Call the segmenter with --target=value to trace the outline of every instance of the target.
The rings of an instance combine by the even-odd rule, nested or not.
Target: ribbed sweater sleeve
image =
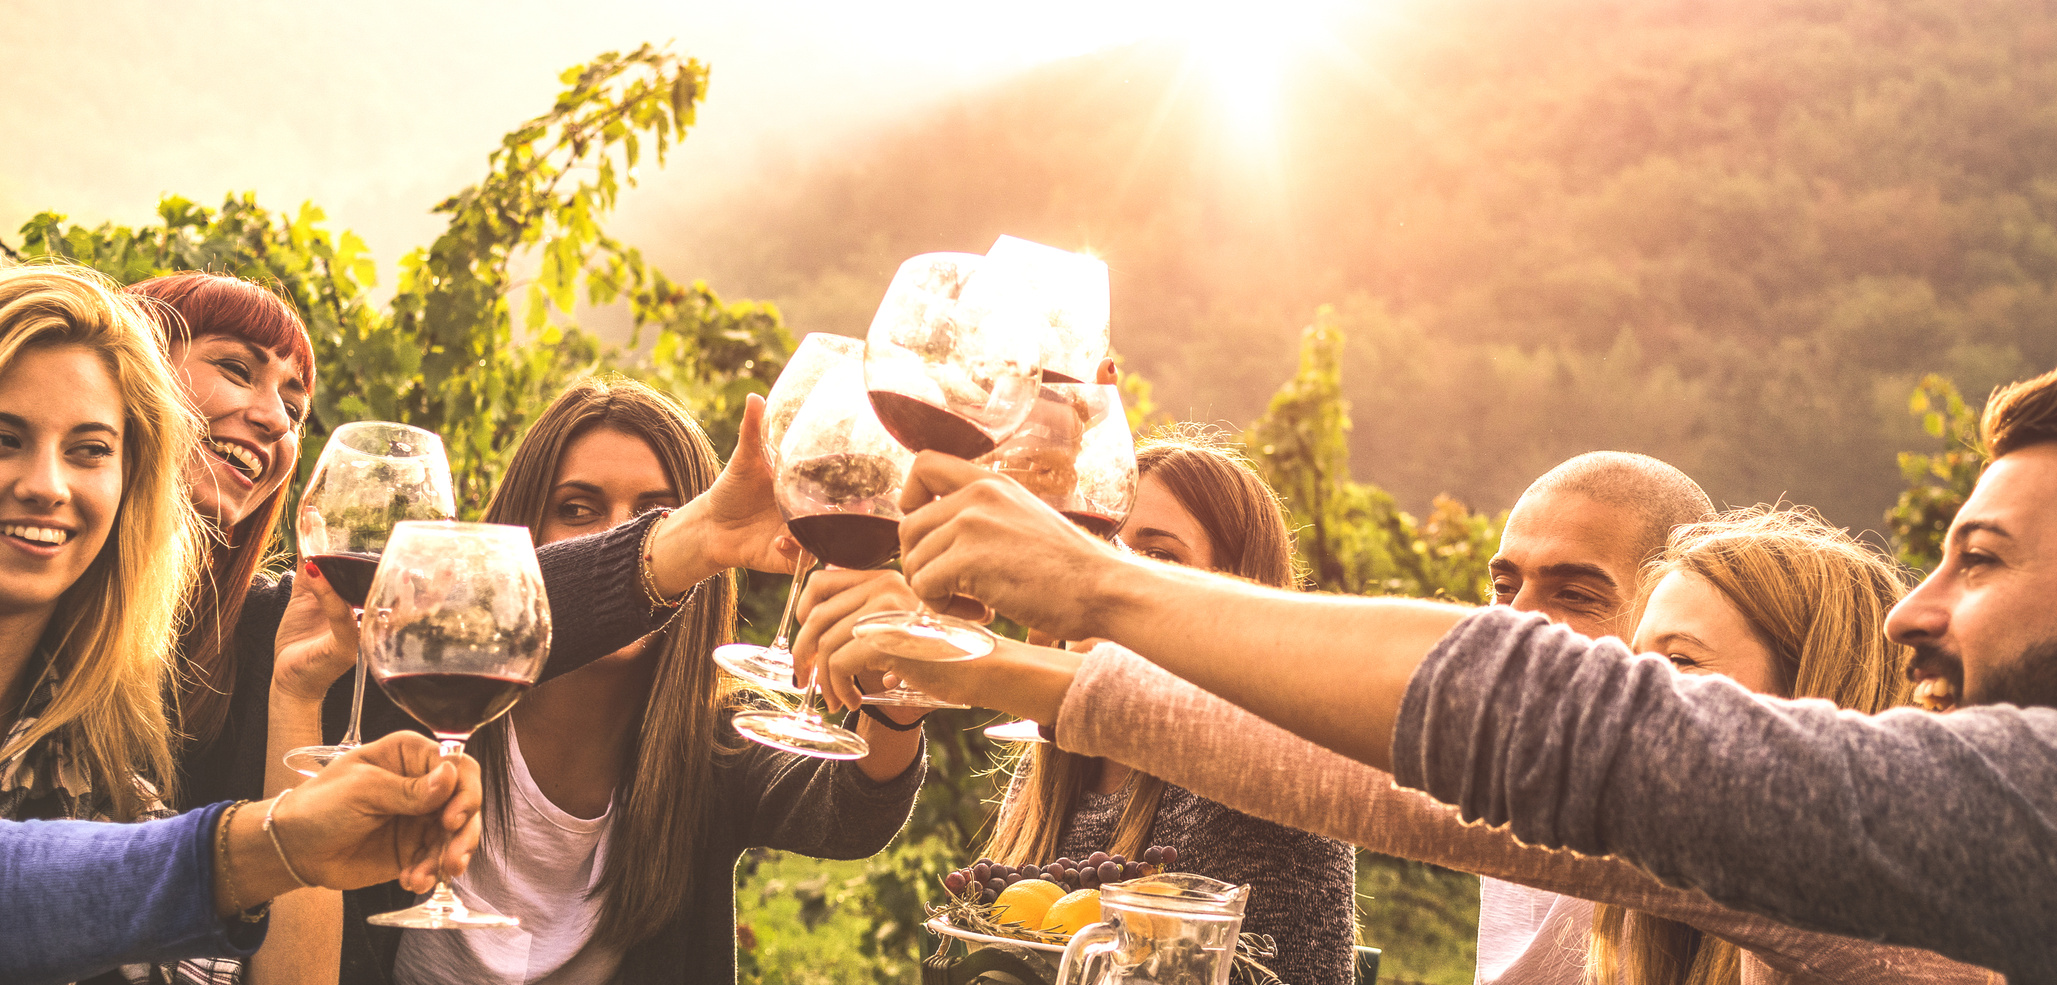
[[[1536,617],[1490,608],[1462,621],[1420,664],[1404,697],[1392,745],[1397,781],[1458,807],[1466,819],[1507,826],[1525,842],[1624,857],[1670,884],[1698,889],[1716,901],[1804,927],[1923,948],[2001,971],[2017,983],[2051,980],[2057,964],[2057,895],[2048,890],[2057,862],[2057,710],[1983,706],[1940,716],[1904,708],[1870,716],[1841,711],[1827,702],[1755,696],[1725,678],[1681,676],[1659,657],[1635,657],[1616,639],[1590,640]]]
[[[190,957],[247,957],[262,943],[267,924],[218,919],[215,914],[212,839],[224,803],[165,819],[136,824],[65,821],[0,822],[0,935],[0,979],[15,983],[70,982],[130,963],[170,961]]]
[[[1455,811],[1416,791],[1397,789],[1389,775],[1295,736],[1111,643],[1088,653],[1061,707],[1056,725],[1058,745],[1073,752],[1112,758],[1239,810],[1277,823],[1343,840],[1372,851],[1439,865],[1678,920],[1735,943],[1766,967],[1754,982],[1827,979],[1852,985],[1895,983],[1986,983],[1992,974],[1927,952],[1794,929],[1775,921],[1722,907],[1698,893],[1666,887],[1625,861],[1524,846],[1506,829],[1465,823]]]

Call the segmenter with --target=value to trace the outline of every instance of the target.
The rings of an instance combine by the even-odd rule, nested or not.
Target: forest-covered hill
[[[1905,405],[1919,372],[1946,372],[1974,394],[2057,361],[2057,6],[2034,0],[1401,0],[1334,30],[1334,46],[1306,52],[1287,78],[1276,144],[1240,145],[1202,65],[1174,46],[1133,46],[1058,63],[949,102],[825,157],[787,163],[707,217],[667,266],[707,272],[724,291],[778,300],[796,329],[861,333],[895,262],[918,251],[983,248],[1001,231],[1105,254],[1114,270],[1116,345],[1172,412],[1245,424],[1292,369],[1296,334],[1326,302],[1350,338],[1345,389],[1354,404],[1353,469],[1417,509],[1442,490],[1489,510],[1506,507],[1529,479],[1568,454],[1601,447],[1646,451],[1677,463],[1732,505],[1786,496],[1856,527],[1874,527],[1900,485],[1892,452],[1925,444]]]

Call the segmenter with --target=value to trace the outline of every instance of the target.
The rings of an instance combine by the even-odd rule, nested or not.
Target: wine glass
[[[864,341],[817,331],[804,338],[774,384],[766,400],[763,446],[775,477],[780,473],[780,446],[807,399],[826,374],[838,366],[861,366]],[[712,659],[727,672],[771,690],[799,693],[793,685],[794,670],[789,633],[800,583],[812,560],[804,554],[796,562],[794,574],[773,642],[768,646],[744,643],[727,644],[716,648]]]
[[[362,609],[383,549],[396,522],[449,519],[455,515],[452,479],[442,443],[437,434],[405,424],[369,421],[344,424],[330,435],[298,504],[295,526],[299,555],[317,566],[331,586],[353,607]],[[287,752],[285,765],[310,777],[335,758],[361,744],[360,722],[367,668],[361,647],[356,665],[350,724],[338,744],[300,747]]]
[[[1025,425],[980,462],[1010,477],[1092,535],[1110,540],[1133,508],[1139,478],[1133,441],[1117,385],[1046,384],[1039,389],[1038,400]],[[1018,721],[989,726],[983,734],[997,741],[1044,742],[1035,722]]]
[[[773,495],[790,532],[810,557],[848,568],[877,568],[898,553],[899,496],[913,456],[881,426],[866,395],[862,361],[845,361],[824,373],[792,420],[780,448]],[[818,669],[805,690],[801,707],[790,714],[767,711],[742,712],[734,717],[735,728],[748,738],[790,752],[819,758],[856,759],[868,753],[868,744],[855,733],[824,721],[813,709],[813,696],[818,684]]]
[[[963,296],[977,280],[984,259],[975,255],[942,253],[915,256],[901,265],[867,333],[864,372],[871,403],[885,429],[903,445],[916,451],[935,449],[970,460],[986,454],[1021,426],[1035,399],[1042,334],[1034,312],[1015,302],[1018,291],[996,288],[963,304]],[[913,612],[880,612],[857,622],[854,632],[879,650],[907,659],[940,660],[972,659],[991,652],[996,638],[976,623],[934,613],[923,605]]]
[[[508,711],[534,683],[548,658],[552,617],[529,529],[517,525],[410,521],[397,524],[383,554],[366,603],[362,646],[374,677],[393,702],[428,728],[441,743],[444,757],[459,756],[473,731]],[[416,906],[367,918],[375,925],[420,929],[518,927],[517,917],[469,911],[440,876],[432,894]]]
[[[1003,235],[988,252],[963,294],[962,303],[975,309],[1012,309],[1032,314],[1040,330],[1040,364],[1043,382],[1082,383],[1093,381],[1110,345],[1110,301],[1108,266],[1098,258]]]

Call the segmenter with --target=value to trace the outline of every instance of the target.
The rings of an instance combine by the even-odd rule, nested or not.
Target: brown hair
[[[1673,572],[1690,572],[1708,580],[1737,609],[1772,654],[1783,697],[1828,699],[1843,708],[1871,714],[1908,701],[1910,685],[1900,670],[1909,651],[1885,638],[1884,627],[1888,613],[1910,587],[1906,570],[1827,523],[1811,510],[1759,507],[1675,529],[1664,552],[1646,567],[1637,604],[1638,619],[1657,583]],[[1681,923],[1602,904],[1596,906],[1587,965],[1587,981],[1614,985],[1715,985],[1739,980],[1737,948]]]
[[[1997,388],[1991,395],[1981,417],[1981,436],[1991,458],[1997,458],[2032,445],[2057,442],[2057,368],[2036,377]]]
[[[181,729],[191,743],[204,744],[217,736],[227,717],[229,698],[236,685],[235,631],[250,584],[273,548],[278,518],[292,489],[290,478],[232,530],[219,531],[209,552],[206,576],[198,581],[187,624],[180,638],[181,669],[178,702]],[[168,355],[174,345],[220,334],[243,339],[296,362],[300,381],[311,394],[315,383],[314,359],[308,332],[293,306],[267,289],[239,278],[201,272],[186,272],[141,281],[126,290],[159,303],[145,305],[155,319],[159,344]]]
[[[1138,477],[1157,478],[1207,533],[1215,570],[1277,588],[1292,588],[1297,584],[1292,538],[1281,501],[1248,460],[1211,433],[1188,425],[1157,432],[1137,446]],[[1008,800],[1003,805],[986,855],[1011,865],[1053,861],[1062,829],[1085,791],[1088,757],[1063,751],[1045,742],[1027,748],[1018,760]],[[1164,781],[1137,771],[1130,775],[1127,800],[1106,851],[1135,858],[1146,848],[1163,791]]]
[[[682,612],[647,646],[657,663],[627,779],[615,793],[620,816],[597,891],[604,896],[595,939],[623,948],[654,936],[682,915],[693,897],[694,864],[707,836],[713,803],[713,756],[723,749],[720,717],[745,690],[707,657],[714,647],[728,641],[736,614],[737,590],[733,572],[724,572],[699,587]],[[650,387],[624,378],[588,379],[570,385],[536,420],[524,436],[485,511],[484,521],[541,528],[561,457],[573,441],[596,430],[613,430],[641,439],[658,458],[675,494],[686,501],[713,485],[722,464],[704,431],[676,404]],[[475,734],[470,746],[493,784],[506,791],[510,772],[506,717]],[[490,842],[505,842],[512,829],[503,798],[497,798]]]
[[[11,759],[53,735],[74,749],[95,790],[109,795],[114,820],[135,820],[151,792],[136,781],[154,782],[165,801],[177,797],[163,691],[169,679],[180,604],[195,573],[201,534],[183,480],[183,467],[194,453],[202,429],[179,392],[162,351],[152,342],[150,316],[97,273],[77,266],[39,265],[0,270],[0,373],[26,350],[75,346],[100,358],[120,393],[123,407],[121,504],[106,542],[78,580],[62,592],[39,643],[61,675],[51,702],[20,740],[0,751],[0,761]]]

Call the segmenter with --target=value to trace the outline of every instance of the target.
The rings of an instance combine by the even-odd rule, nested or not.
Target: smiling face
[[[1495,603],[1537,613],[1593,638],[1625,632],[1622,619],[1635,592],[1642,555],[1643,520],[1631,511],[1612,507],[1593,498],[1573,492],[1534,489],[1524,495],[1511,512],[1502,535],[1500,549],[1490,563]]]
[[[234,336],[214,334],[171,345],[171,361],[186,394],[208,426],[208,438],[186,472],[196,511],[220,529],[234,528],[267,501],[293,473],[297,462],[301,424],[306,417],[309,398],[296,361]]]
[[[24,350],[0,376],[0,612],[47,612],[96,558],[109,535],[122,498],[123,401],[114,379],[98,356],[80,347],[61,346]]]
[[[1182,565],[1208,570],[1216,570],[1213,546],[1201,524],[1178,500],[1164,482],[1151,475],[1143,475],[1139,481],[1134,505],[1119,533],[1121,541],[1137,553]]]
[[[1989,703],[2057,707],[2057,605],[2057,512],[2057,443],[2025,447],[1997,459],[1988,467],[1951,525],[1940,567],[1894,608],[1886,627],[1893,640],[1916,648],[1907,668],[1920,703],[1935,710]]]
[[[641,438],[603,426],[583,433],[565,444],[552,485],[544,518],[538,533],[540,542],[547,543],[610,529],[652,509],[675,508],[682,502],[670,482],[660,459]]]
[[[1784,695],[1772,650],[1739,609],[1709,579],[1692,571],[1673,571],[1665,575],[1652,590],[1637,628],[1633,645],[1636,652],[1664,654],[1685,674],[1724,674],[1753,692]]]

